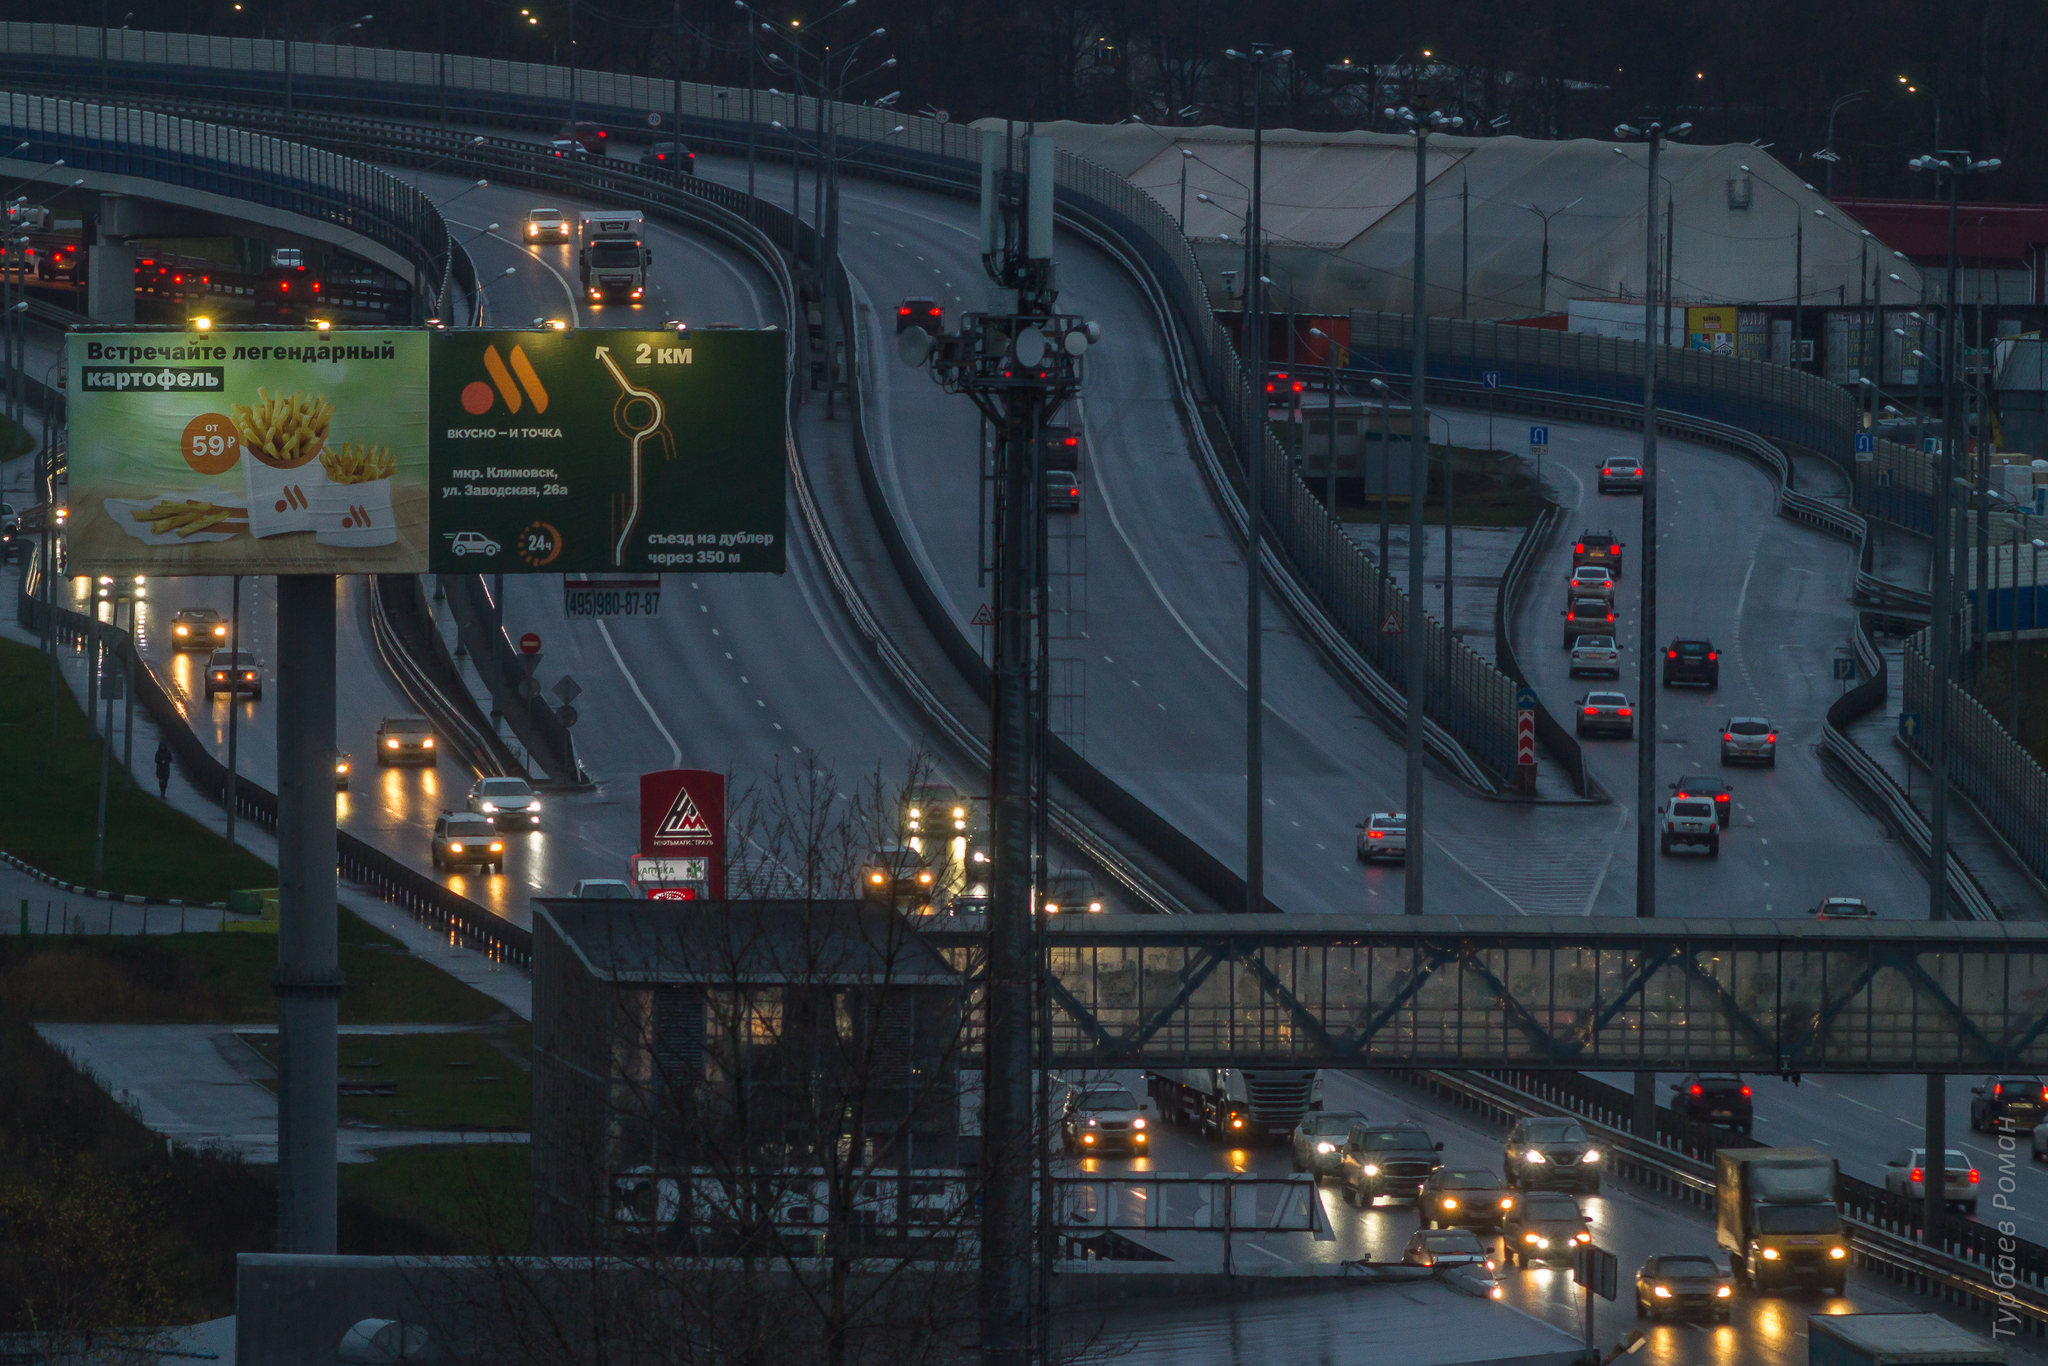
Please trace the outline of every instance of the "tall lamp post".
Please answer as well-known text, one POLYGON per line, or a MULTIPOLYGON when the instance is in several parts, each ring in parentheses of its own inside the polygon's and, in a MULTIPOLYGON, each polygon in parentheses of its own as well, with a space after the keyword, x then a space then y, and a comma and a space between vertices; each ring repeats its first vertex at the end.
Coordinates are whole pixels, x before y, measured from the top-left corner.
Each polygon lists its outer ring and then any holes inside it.
POLYGON ((1246 235, 1248 257, 1245 286, 1246 354, 1243 367, 1248 377, 1244 452, 1248 517, 1247 573, 1246 864, 1246 912, 1256 914, 1264 909, 1263 879, 1262 574, 1262 480, 1266 439, 1263 229, 1261 220, 1263 156, 1262 94, 1266 69, 1291 60, 1292 50, 1255 43, 1244 50, 1226 49, 1226 57, 1250 67, 1253 89, 1253 176, 1246 235))
POLYGON ((1641 128, 1624 124, 1616 129, 1618 136, 1643 139, 1648 149, 1646 182, 1643 431, 1643 488, 1639 658, 1637 824, 1637 916, 1654 918, 1657 846, 1656 787, 1658 648, 1656 619, 1657 521, 1657 413, 1656 380, 1659 355, 1658 308, 1659 253, 1657 160, 1665 139, 1684 136, 1692 126, 1684 122, 1669 129, 1649 120, 1641 128))
POLYGON ((1430 131, 1462 128, 1464 119, 1405 107, 1385 109, 1385 115, 1415 137, 1414 239, 1413 244, 1409 512, 1410 534, 1406 636, 1405 797, 1406 859, 1404 875, 1404 910, 1407 915, 1424 914, 1425 849, 1424 798, 1427 674, 1424 605, 1424 505, 1428 479, 1428 426, 1426 414, 1426 232, 1427 142, 1430 131))
MULTIPOLYGON (((1947 178, 1949 212, 1944 306, 1950 326, 1942 333, 1943 437, 1937 464, 1931 659, 1934 675, 1929 720, 1931 791, 1929 880, 1929 919, 1946 919, 1948 779, 1948 689, 1954 654, 1955 584, 1950 508, 1955 457, 1960 435, 1959 393, 1955 382, 1957 341, 1954 304, 1958 281, 1956 238, 1958 189, 1962 177, 1998 169, 1999 159, 1977 160, 1966 151, 1939 151, 1911 160, 1912 169, 1947 178)), ((1930 1156, 1945 1151, 1945 1076, 1930 1073, 1926 1079, 1924 1145, 1930 1156)), ((1924 1182, 1923 1237, 1928 1246, 1941 1247, 1946 1208, 1944 1185, 1924 1182)))
POLYGON ((1539 314, 1547 314, 1547 287, 1549 272, 1549 246, 1548 239, 1551 220, 1582 201, 1583 196, 1557 209, 1546 212, 1529 202, 1519 205, 1538 216, 1542 223, 1539 296, 1539 314))
POLYGON ((1832 178, 1834 167, 1841 159, 1834 149, 1834 124, 1837 113, 1844 107, 1865 97, 1869 92, 1865 90, 1859 90, 1837 98, 1831 105, 1828 116, 1826 142, 1822 151, 1814 154, 1814 159, 1822 162, 1825 166, 1824 193, 1832 199, 1832 178))

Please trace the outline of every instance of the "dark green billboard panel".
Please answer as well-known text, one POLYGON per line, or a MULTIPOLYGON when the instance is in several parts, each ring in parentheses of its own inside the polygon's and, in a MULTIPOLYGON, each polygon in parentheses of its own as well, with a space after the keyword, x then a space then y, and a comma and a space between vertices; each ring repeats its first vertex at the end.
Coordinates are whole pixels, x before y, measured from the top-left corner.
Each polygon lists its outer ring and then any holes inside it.
POLYGON ((782 572, 785 566, 785 333, 718 329, 679 336, 675 331, 450 331, 433 335, 430 404, 431 569, 435 572, 782 572))

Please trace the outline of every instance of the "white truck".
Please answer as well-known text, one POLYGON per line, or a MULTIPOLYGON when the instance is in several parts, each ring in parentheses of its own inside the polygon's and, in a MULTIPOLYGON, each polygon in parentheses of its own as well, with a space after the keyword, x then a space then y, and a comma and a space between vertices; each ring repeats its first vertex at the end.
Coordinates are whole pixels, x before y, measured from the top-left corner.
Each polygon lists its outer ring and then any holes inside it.
POLYGON ((1146 1071, 1147 1094, 1155 1101, 1162 1123, 1179 1125, 1231 1140, 1285 1139, 1310 1111, 1322 1109, 1322 1080, 1316 1070, 1278 1069, 1190 1068, 1146 1071))
POLYGON ((646 289, 646 270, 651 261, 651 252, 644 244, 644 218, 640 212, 619 210, 584 214, 582 222, 583 241, 578 254, 579 278, 590 302, 600 304, 608 302, 640 302, 646 289))

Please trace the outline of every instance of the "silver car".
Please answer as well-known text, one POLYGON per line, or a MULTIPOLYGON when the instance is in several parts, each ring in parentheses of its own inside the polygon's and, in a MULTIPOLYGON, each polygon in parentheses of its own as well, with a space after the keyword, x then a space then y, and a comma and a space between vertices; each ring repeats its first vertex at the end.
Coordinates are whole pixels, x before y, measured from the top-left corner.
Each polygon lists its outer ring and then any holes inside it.
POLYGON ((1735 717, 1725 726, 1720 749, 1720 757, 1723 764, 1746 762, 1775 767, 1777 732, 1768 719, 1756 717, 1735 717))
POLYGON ((1600 675, 1619 679, 1621 675, 1621 653, 1615 638, 1609 635, 1585 635, 1578 638, 1572 648, 1569 659, 1569 676, 1574 679, 1589 675, 1600 675))
POLYGON ((1631 740, 1634 735, 1633 709, 1626 695, 1618 692, 1593 691, 1586 693, 1580 704, 1576 721, 1576 732, 1581 738, 1604 734, 1631 740))
POLYGON ((541 818, 541 801, 524 779, 504 777, 487 777, 475 781, 468 795, 467 807, 473 813, 487 817, 499 828, 538 828, 541 818))
POLYGON ((1360 862, 1370 863, 1379 859, 1396 859, 1406 861, 1406 815, 1400 812, 1371 814, 1366 821, 1357 826, 1357 856, 1360 862))
POLYGON ((1335 1173, 1340 1165, 1341 1150, 1351 1126, 1365 1121, 1365 1116, 1356 1113, 1324 1111, 1309 1114, 1295 1128, 1291 1142, 1293 1167, 1296 1171, 1309 1173, 1319 1185, 1324 1177, 1335 1173))
MULTIPOLYGON (((1966 1214, 1975 1214, 1978 1206, 1978 1189, 1981 1183, 1980 1173, 1961 1150, 1946 1149, 1943 1177, 1944 1195, 1948 1204, 1960 1206, 1966 1214)), ((1885 1178, 1886 1188, 1891 1194, 1913 1200, 1923 1200, 1926 1153, 1925 1148, 1910 1148, 1887 1161, 1885 1178)))

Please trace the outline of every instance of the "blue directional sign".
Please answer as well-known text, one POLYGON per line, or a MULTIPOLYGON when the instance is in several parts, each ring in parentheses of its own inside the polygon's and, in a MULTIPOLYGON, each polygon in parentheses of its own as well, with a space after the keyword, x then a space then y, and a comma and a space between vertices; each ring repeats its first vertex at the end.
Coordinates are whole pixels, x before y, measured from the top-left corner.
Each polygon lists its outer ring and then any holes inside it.
POLYGON ((1530 429, 1529 442, 1530 447, 1547 447, 1549 434, 1547 425, 1532 425, 1530 429))
POLYGON ((1485 387, 1492 389, 1500 388, 1500 372, 1490 370, 1483 373, 1485 387))
POLYGON ((1515 708, 1519 711, 1535 711, 1537 704, 1537 696, 1532 688, 1525 686, 1517 690, 1515 697, 1515 708))
POLYGON ((1856 454, 1861 455, 1874 453, 1874 437, 1869 433, 1865 432, 1856 434, 1854 441, 1854 450, 1856 454))
POLYGON ((1838 657, 1833 660, 1833 676, 1835 680, 1842 681, 1853 680, 1858 677, 1857 660, 1852 657, 1838 657))
POLYGON ((1887 470, 1880 470, 1877 475, 1877 484, 1881 487, 1888 487, 1892 485, 1893 481, 1892 471, 1887 470))
POLYGON ((1909 741, 1917 737, 1921 721, 1919 713, 1902 712, 1899 717, 1899 731, 1901 736, 1909 741))

